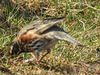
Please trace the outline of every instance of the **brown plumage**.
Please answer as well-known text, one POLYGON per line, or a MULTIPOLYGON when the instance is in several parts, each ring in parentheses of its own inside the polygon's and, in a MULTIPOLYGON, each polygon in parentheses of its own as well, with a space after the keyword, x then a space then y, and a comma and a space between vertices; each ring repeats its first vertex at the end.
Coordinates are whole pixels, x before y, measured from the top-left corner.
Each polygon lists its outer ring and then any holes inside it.
MULTIPOLYGON (((25 52, 34 52, 37 54, 35 55, 37 59, 39 56, 39 52, 41 52, 43 50, 47 50, 47 53, 44 55, 42 55, 44 56, 37 61, 41 61, 45 55, 48 55, 46 54, 50 53, 50 49, 60 40, 68 41, 73 43, 79 46, 82 46, 82 44, 78 42, 69 36, 67 32, 66 32, 62 29, 56 26, 57 23, 62 21, 64 19, 62 18, 55 18, 57 19, 52 19, 40 20, 36 20, 32 22, 29 24, 28 24, 20 30, 17 36, 12 42, 11 44, 11 48, 9 52, 11 56, 12 55, 14 57, 19 55, 20 53, 25 52)), ((25 62, 29 61, 31 60, 28 60, 25 62)))

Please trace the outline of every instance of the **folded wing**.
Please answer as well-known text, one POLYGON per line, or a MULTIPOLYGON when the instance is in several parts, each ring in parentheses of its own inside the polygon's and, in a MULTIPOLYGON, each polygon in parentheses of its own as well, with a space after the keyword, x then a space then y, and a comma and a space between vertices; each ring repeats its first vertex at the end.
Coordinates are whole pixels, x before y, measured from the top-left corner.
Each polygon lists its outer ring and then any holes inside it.
POLYGON ((27 32, 31 30, 35 33, 40 34, 42 33, 53 26, 57 23, 63 20, 65 18, 63 17, 61 18, 56 18, 55 20, 55 18, 43 20, 36 20, 28 24, 19 31, 18 36, 20 36, 27 33, 27 32))

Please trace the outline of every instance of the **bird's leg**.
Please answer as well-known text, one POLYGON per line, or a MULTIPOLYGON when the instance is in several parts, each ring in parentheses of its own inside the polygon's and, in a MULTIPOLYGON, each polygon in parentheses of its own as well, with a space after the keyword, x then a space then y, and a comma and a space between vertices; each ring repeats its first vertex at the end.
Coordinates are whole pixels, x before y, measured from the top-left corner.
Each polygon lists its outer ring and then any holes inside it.
POLYGON ((35 62, 41 62, 41 61, 45 56, 51 52, 50 48, 49 51, 48 49, 46 54, 45 54, 37 61, 35 62))
POLYGON ((31 54, 34 58, 28 59, 24 61, 26 62, 30 62, 34 60, 34 59, 38 59, 37 60, 35 63, 41 62, 41 61, 45 56, 51 52, 50 48, 49 51, 48 49, 46 54, 44 54, 38 61, 39 56, 39 52, 37 51, 34 52, 36 53, 35 58, 34 56, 31 52, 31 54))

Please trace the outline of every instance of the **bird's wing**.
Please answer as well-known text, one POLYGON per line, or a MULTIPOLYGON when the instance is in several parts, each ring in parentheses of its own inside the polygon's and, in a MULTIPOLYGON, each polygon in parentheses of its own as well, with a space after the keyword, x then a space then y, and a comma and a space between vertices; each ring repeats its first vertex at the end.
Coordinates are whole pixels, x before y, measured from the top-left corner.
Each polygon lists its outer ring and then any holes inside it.
POLYGON ((53 39, 55 39, 67 41, 75 44, 79 46, 83 46, 83 45, 68 35, 69 34, 62 29, 56 26, 53 26, 53 27, 46 31, 45 34, 49 36, 46 37, 53 39))
POLYGON ((41 20, 36 20, 30 23, 25 26, 19 31, 18 36, 20 36, 27 33, 27 32, 31 30, 36 33, 41 34, 42 33, 53 26, 57 23, 63 20, 64 18, 63 16, 62 18, 58 18, 54 19, 55 18, 51 19, 41 20))

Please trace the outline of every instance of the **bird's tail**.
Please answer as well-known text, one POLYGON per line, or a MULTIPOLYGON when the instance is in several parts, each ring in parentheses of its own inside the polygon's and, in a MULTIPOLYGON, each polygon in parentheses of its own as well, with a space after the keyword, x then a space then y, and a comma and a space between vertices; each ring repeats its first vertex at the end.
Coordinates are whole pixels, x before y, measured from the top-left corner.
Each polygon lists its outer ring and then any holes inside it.
POLYGON ((66 37, 63 38, 63 40, 68 41, 79 46, 83 46, 83 44, 82 44, 74 39, 75 38, 70 37, 68 34, 64 36, 66 37))
POLYGON ((68 35, 69 34, 63 31, 57 31, 56 33, 55 31, 54 37, 59 40, 62 40, 70 42, 79 46, 84 46, 84 45, 80 43, 73 38, 68 35))

